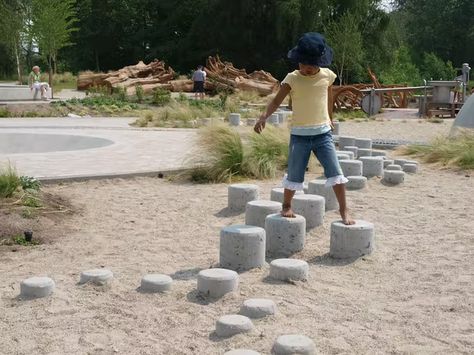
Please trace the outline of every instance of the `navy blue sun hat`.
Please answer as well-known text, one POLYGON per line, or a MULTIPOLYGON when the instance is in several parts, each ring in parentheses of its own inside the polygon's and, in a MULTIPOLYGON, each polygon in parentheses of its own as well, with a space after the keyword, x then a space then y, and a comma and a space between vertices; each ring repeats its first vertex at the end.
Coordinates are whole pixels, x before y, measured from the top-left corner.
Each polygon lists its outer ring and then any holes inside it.
POLYGON ((322 67, 329 67, 333 58, 333 50, 327 44, 323 35, 315 32, 310 32, 305 34, 298 40, 298 44, 288 52, 288 58, 294 62, 322 67))

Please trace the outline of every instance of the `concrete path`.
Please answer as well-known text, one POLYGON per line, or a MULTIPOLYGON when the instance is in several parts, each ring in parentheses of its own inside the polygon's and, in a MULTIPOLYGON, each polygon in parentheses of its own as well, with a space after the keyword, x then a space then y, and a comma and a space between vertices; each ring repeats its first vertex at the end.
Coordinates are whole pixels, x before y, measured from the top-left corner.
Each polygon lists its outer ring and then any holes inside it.
MULTIPOLYGON (((42 118, 26 119, 0 119, 0 136, 10 133, 18 134, 23 133, 38 135, 36 139, 40 140, 45 137, 51 140, 51 136, 38 136, 42 134, 63 135, 57 139, 65 140, 65 136, 80 136, 102 138, 113 141, 110 145, 99 148, 84 149, 72 151, 56 151, 40 153, 33 152, 12 154, 0 151, 0 163, 11 162, 22 175, 34 176, 41 179, 61 179, 128 175, 152 173, 165 173, 171 170, 179 170, 190 166, 186 161, 187 154, 193 151, 197 131, 188 129, 136 129, 128 125, 135 118, 96 118, 82 119, 60 118, 42 118)), ((43 148, 48 145, 47 141, 41 143, 43 148)), ((51 141, 51 147, 58 146, 51 141)), ((25 135, 28 139, 32 137, 25 135)))

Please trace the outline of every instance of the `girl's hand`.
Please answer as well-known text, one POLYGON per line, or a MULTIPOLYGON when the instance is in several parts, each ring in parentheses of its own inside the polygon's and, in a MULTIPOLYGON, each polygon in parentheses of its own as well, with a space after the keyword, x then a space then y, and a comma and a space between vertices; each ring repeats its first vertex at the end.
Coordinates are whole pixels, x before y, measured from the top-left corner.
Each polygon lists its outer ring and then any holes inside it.
POLYGON ((257 122, 254 127, 254 131, 259 134, 262 132, 265 127, 266 121, 267 120, 263 117, 260 117, 260 118, 257 122))
POLYGON ((331 122, 330 120, 330 123, 331 131, 335 131, 335 127, 332 120, 331 122))

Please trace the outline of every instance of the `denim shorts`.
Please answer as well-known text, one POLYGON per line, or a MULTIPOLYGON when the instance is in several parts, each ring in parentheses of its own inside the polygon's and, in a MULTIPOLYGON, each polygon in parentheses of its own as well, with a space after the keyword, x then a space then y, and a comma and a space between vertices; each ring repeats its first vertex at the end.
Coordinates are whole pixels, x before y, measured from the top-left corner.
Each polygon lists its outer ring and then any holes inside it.
POLYGON ((343 173, 338 160, 334 142, 333 141, 331 132, 317 135, 309 136, 291 135, 289 146, 288 173, 286 178, 290 183, 303 184, 305 172, 308 164, 311 153, 313 151, 323 168, 325 176, 328 179, 343 175, 343 173))

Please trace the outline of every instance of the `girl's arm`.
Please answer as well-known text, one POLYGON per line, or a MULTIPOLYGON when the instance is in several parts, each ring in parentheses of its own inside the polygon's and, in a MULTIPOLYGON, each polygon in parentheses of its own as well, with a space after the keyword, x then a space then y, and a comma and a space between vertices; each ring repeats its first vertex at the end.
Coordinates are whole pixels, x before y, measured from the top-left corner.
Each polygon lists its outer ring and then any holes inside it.
POLYGON ((333 97, 332 86, 329 86, 328 89, 328 112, 330 119, 330 124, 332 129, 334 130, 333 119, 333 107, 334 109, 333 101, 333 97))
POLYGON ((261 115, 254 128, 255 132, 260 133, 264 129, 267 118, 277 110, 285 98, 290 92, 292 87, 285 83, 281 85, 281 86, 278 92, 275 97, 271 100, 266 109, 264 113, 261 115))

